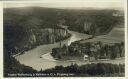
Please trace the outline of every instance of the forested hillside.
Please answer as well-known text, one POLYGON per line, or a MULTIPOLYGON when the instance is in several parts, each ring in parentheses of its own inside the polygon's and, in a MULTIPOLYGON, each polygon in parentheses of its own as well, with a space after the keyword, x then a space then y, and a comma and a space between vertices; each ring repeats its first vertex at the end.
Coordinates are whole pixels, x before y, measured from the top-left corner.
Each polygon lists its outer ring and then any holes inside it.
MULTIPOLYGON (((39 29, 50 28, 58 29, 62 27, 57 26, 60 25, 68 25, 70 30, 77 31, 83 33, 85 33, 95 35, 99 35, 108 33, 116 24, 124 22, 123 21, 123 15, 121 16, 113 16, 114 13, 119 14, 119 11, 115 10, 73 10, 57 9, 51 8, 33 7, 29 7, 25 8, 10 8, 4 9, 4 37, 5 45, 8 44, 9 48, 16 47, 16 49, 18 45, 18 48, 23 47, 23 46, 26 47, 28 46, 24 44, 38 44, 38 43, 34 43, 32 42, 40 41, 38 36, 42 36, 44 38, 44 40, 49 40, 49 41, 44 41, 44 43, 47 43, 54 40, 51 40, 48 39, 49 35, 48 34, 49 32, 47 31, 47 35, 43 36, 41 35, 44 33, 39 29), (16 43, 17 42, 19 43, 16 43)), ((56 38, 61 38, 61 39, 66 38, 70 35, 67 34, 64 36, 55 35, 58 36, 53 39, 57 41, 61 40, 56 38)), ((43 43, 43 41, 39 43, 44 44, 43 43)), ((64 32, 62 31, 61 31, 62 33, 64 32)), ((55 32, 56 34, 58 33, 56 32, 55 32)), ((45 30, 44 32, 46 32, 45 30)))
POLYGON ((95 35, 100 35, 108 33, 116 24, 124 22, 123 21, 123 15, 119 16, 113 16, 113 12, 114 13, 118 14, 120 11, 116 10, 88 10, 80 9, 82 10, 67 9, 69 10, 63 9, 48 8, 38 7, 27 7, 23 8, 5 8, 3 18, 4 16, 4 60, 4 64, 6 67, 4 68, 5 73, 7 73, 10 71, 12 71, 14 73, 20 71, 21 73, 23 69, 24 72, 26 69, 34 71, 32 68, 27 67, 20 64, 15 59, 10 56, 13 55, 14 55, 20 52, 21 53, 28 50, 33 48, 39 45, 46 44, 48 44, 60 41, 70 37, 70 35, 67 31, 67 30, 59 26, 60 25, 65 25, 69 26, 68 29, 71 30, 79 32, 84 33, 95 35), (17 65, 21 67, 21 69, 16 67, 18 66, 17 65), (8 59, 5 58, 9 57, 8 58, 8 59), (11 60, 11 64, 10 62, 11 60))

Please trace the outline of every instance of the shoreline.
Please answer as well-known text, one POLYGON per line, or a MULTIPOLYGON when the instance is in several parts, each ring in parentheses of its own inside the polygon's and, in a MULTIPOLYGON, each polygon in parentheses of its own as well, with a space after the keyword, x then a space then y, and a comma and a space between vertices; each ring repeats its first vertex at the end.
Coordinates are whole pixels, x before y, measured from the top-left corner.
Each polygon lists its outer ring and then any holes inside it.
POLYGON ((31 46, 33 47, 29 49, 28 47, 27 51, 24 51, 24 50, 20 53, 18 53, 14 55, 11 56, 14 57, 14 58, 25 53, 26 52, 36 48, 43 45, 48 45, 58 43, 62 41, 64 41, 71 38, 72 36, 69 32, 68 34, 70 35, 62 40, 52 43, 44 44, 37 45, 31 46))
MULTIPOLYGON (((47 55, 50 55, 52 53, 47 53, 40 56, 44 59, 45 59, 45 58, 50 61, 54 61, 61 62, 63 61, 68 62, 73 62, 77 61, 86 62, 91 62, 91 63, 95 62, 96 63, 101 62, 101 63, 106 61, 110 61, 123 60, 125 61, 125 57, 121 57, 113 59, 98 59, 93 61, 85 60, 79 60, 73 59, 75 60, 71 59, 55 59, 54 57, 54 60, 48 59, 49 58, 43 56, 47 55)), ((83 58, 81 57, 75 57, 78 58, 83 58)), ((70 57, 71 57, 71 56, 70 55, 70 57)))
MULTIPOLYGON (((64 65, 62 66, 67 66, 71 65, 72 62, 70 61, 50 61, 46 59, 40 58, 41 56, 48 53, 48 52, 52 52, 52 48, 60 47, 59 46, 59 42, 58 42, 54 44, 51 44, 43 45, 37 46, 37 47, 26 52, 25 54, 17 56, 18 57, 15 57, 20 63, 25 65, 28 66, 32 67, 33 69, 38 70, 42 69, 43 70, 55 67, 55 66, 64 65), (29 57, 31 58, 28 58, 29 57)), ((73 33, 71 37, 67 39, 62 41, 62 44, 70 44, 70 43, 75 41, 77 40, 86 39, 90 37, 90 35, 84 34, 79 33, 72 31, 69 30, 69 33, 73 33)), ((87 62, 79 61, 76 62, 78 65, 87 64, 87 62)), ((117 64, 118 62, 117 60, 114 60, 114 63, 112 60, 111 62, 109 61, 111 63, 117 64)), ((124 60, 120 60, 119 62, 123 63, 124 63, 124 60)))

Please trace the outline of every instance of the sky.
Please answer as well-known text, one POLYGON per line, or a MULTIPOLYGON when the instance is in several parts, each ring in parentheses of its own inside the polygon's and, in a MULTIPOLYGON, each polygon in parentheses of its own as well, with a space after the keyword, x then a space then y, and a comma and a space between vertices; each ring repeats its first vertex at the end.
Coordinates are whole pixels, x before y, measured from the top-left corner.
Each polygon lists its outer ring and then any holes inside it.
POLYGON ((30 1, 29 0, 24 2, 25 1, 14 0, 16 1, 5 2, 4 5, 5 8, 20 7, 25 7, 36 6, 43 7, 58 8, 89 8, 87 7, 92 8, 100 8, 102 9, 107 8, 122 9, 123 9, 124 5, 124 1, 123 3, 124 0, 51 0, 53 1, 45 0, 40 0, 38 1, 36 0, 36 3, 34 0, 30 1))

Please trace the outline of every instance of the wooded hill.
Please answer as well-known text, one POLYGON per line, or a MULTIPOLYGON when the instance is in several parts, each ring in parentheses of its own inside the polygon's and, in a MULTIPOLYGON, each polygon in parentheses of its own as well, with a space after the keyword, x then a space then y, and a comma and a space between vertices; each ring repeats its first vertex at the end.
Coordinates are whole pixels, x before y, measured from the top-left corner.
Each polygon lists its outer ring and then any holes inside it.
MULTIPOLYGON (((15 53, 23 51, 25 46, 27 50, 28 50, 38 45, 40 45, 36 43, 32 43, 31 45, 31 41, 34 41, 36 36, 40 36, 35 34, 40 33, 40 29, 48 28, 57 29, 63 29, 57 25, 60 24, 69 26, 68 29, 79 32, 84 33, 96 35, 99 35, 107 33, 117 24, 120 23, 122 23, 123 19, 124 19, 123 16, 112 16, 113 13, 117 13, 117 15, 119 11, 117 10, 79 10, 67 9, 69 10, 63 9, 48 8, 38 7, 26 7, 24 8, 5 8, 4 11, 4 16, 3 14, 4 20, 3 19, 4 25, 4 69, 6 70, 4 70, 6 74, 11 71, 15 73, 15 69, 16 67, 16 72, 22 69, 17 67, 22 67, 23 71, 24 70, 28 69, 22 65, 21 66, 17 66, 17 64, 20 65, 16 60, 11 57, 10 57, 12 52, 16 51, 15 53), (92 24, 90 27, 90 29, 85 31, 84 26, 85 23, 89 23, 88 22, 92 24), (6 57, 8 57, 7 61, 5 61, 6 57), (11 60, 12 63, 11 64, 9 60, 11 60), (25 45, 28 44, 28 46, 25 45), (98 32, 97 30, 98 28, 98 32), (30 39, 31 38, 33 39, 30 39)), ((61 40, 66 38, 70 35, 67 34, 66 36, 62 37, 63 36, 59 36, 56 38, 61 38, 61 40)), ((44 39, 49 39, 45 37, 44 37, 44 39)), ((57 36, 56 34, 55 36, 57 36)), ((59 40, 60 42, 60 39, 59 40)), ((30 69, 31 71, 31 68, 30 69)))

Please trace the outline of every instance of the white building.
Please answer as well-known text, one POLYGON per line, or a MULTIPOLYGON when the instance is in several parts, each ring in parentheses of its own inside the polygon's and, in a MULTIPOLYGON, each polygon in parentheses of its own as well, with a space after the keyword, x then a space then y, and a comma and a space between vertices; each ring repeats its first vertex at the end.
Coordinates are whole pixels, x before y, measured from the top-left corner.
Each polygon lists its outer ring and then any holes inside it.
POLYGON ((87 61, 88 59, 88 55, 84 55, 84 61, 87 61))

